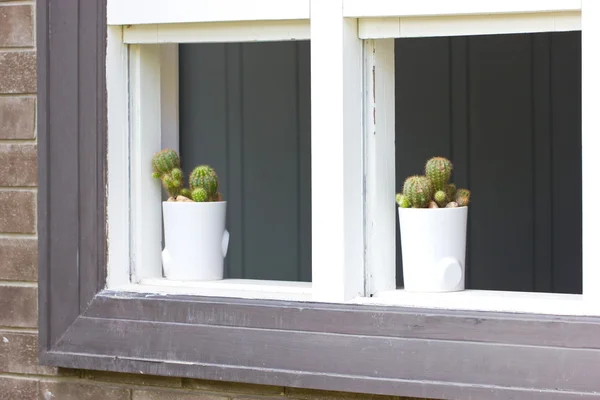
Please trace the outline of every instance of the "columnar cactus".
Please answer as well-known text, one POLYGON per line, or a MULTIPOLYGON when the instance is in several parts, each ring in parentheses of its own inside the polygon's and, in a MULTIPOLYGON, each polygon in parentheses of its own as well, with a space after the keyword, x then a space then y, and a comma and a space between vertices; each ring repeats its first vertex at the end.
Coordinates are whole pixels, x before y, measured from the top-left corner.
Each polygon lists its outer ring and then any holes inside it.
POLYGON ((189 183, 191 191, 192 200, 197 202, 216 201, 220 198, 220 194, 218 192, 218 178, 216 172, 209 165, 202 165, 195 168, 190 175, 189 179, 189 183))
POLYGON ((433 197, 433 186, 431 180, 425 176, 412 176, 407 178, 404 184, 403 190, 403 194, 408 200, 410 204, 413 208, 427 208, 433 197))
POLYGON ((433 157, 427 161, 425 168, 425 174, 431 181, 435 192, 445 189, 450 179, 453 167, 452 163, 448 159, 441 157, 433 157))
POLYGON ((470 201, 470 191, 466 189, 458 189, 456 193, 456 200, 455 200, 458 205, 459 206, 463 207, 464 206, 468 206, 468 205, 470 201))
POLYGON ((174 150, 168 149, 163 149, 157 153, 152 157, 153 177, 160 179, 165 174, 169 173, 176 168, 180 168, 180 160, 178 154, 174 150))

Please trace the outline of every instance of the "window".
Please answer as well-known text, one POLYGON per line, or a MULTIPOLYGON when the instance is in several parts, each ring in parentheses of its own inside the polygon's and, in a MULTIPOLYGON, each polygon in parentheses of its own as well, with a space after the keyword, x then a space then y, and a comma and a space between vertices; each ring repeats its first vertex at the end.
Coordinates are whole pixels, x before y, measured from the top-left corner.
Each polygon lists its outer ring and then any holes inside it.
MULTIPOLYGON (((109 2, 107 47, 104 51, 105 10, 80 3, 77 12, 49 0, 40 11, 40 166, 40 238, 41 358, 52 365, 210 378, 327 389, 427 397, 479 397, 502 392, 502 396, 538 392, 551 397, 597 392, 593 371, 599 350, 593 229, 600 216, 595 208, 594 157, 597 148, 595 106, 600 83, 595 73, 600 65, 594 52, 600 8, 596 3, 565 0, 551 4, 537 0, 493 2, 400 2, 348 0, 272 2, 233 2, 226 8, 214 2, 182 4, 165 10, 159 2, 109 2), (578 117, 576 90, 555 98, 570 104, 567 129, 577 130, 577 117, 582 121, 580 154, 576 140, 558 143, 555 155, 568 151, 568 169, 581 176, 581 286, 562 293, 532 293, 529 286, 502 285, 494 275, 476 290, 438 294, 412 294, 397 288, 395 191, 419 152, 445 151, 412 143, 411 131, 423 128, 422 134, 440 134, 449 124, 427 128, 409 119, 424 111, 406 98, 424 82, 437 91, 444 85, 457 85, 453 73, 463 72, 463 82, 472 79, 463 68, 445 69, 443 62, 469 65, 483 85, 471 94, 484 111, 471 125, 470 135, 501 130, 485 97, 495 87, 489 75, 505 73, 529 80, 528 100, 514 103, 537 111, 536 93, 555 90, 542 82, 546 67, 538 74, 527 65, 512 64, 517 73, 478 68, 477 50, 499 59, 515 55, 506 48, 551 62, 541 51, 566 52, 565 58, 582 58, 582 115, 578 117), (230 178, 259 180, 263 177, 238 175, 225 157, 209 146, 232 146, 232 135, 217 135, 219 117, 203 127, 202 113, 237 113, 229 85, 226 99, 215 99, 221 90, 201 72, 212 67, 211 76, 224 71, 213 63, 241 56, 256 67, 253 84, 258 86, 265 60, 280 51, 294 55, 291 69, 279 69, 291 77, 276 86, 290 85, 295 104, 303 104, 302 51, 310 53, 310 171, 300 156, 291 164, 300 165, 290 186, 307 185, 301 174, 310 172, 310 211, 295 206, 277 216, 255 214, 262 219, 289 219, 299 227, 310 212, 310 287, 301 273, 289 280, 255 270, 247 276, 233 256, 228 260, 230 277, 277 280, 167 284, 161 280, 161 196, 150 176, 149 156, 166 144, 179 148, 185 166, 209 159, 223 170, 232 204, 236 196, 230 178), (419 67, 419 55, 442 59, 433 66, 443 69, 447 81, 419 67), (560 49, 560 41, 574 41, 583 25, 581 56, 571 43, 560 49), (67 196, 66 183, 77 181, 77 196, 67 196), (469 58, 460 55, 466 41, 473 41, 469 58), (505 369, 519 356, 521 369, 505 369), (416 74, 411 81, 401 72, 412 68, 416 74), (536 48, 549 34, 556 40, 536 48), (554 361, 558 355, 565 362, 560 367, 554 361), (209 57, 210 52, 221 52, 222 57, 209 57), (265 52, 253 60, 251 52, 265 52), (80 79, 91 71, 94 79, 80 79)), ((547 143, 536 136, 536 127, 524 145, 522 159, 530 164, 528 184, 542 162, 548 165, 547 143)), ((300 110, 282 119, 280 130, 294 136, 290 146, 307 146, 300 110)), ((450 119, 465 103, 460 91, 446 90, 446 103, 438 107, 450 119)), ((493 150, 492 136, 468 144, 478 155, 493 150)), ((265 141, 283 138, 245 136, 246 152, 265 141)), ((461 146, 451 143, 454 158, 474 160, 461 146)), ((265 154, 245 152, 260 173, 265 154)), ((545 228, 538 226, 534 240, 553 241, 545 228)), ((248 106, 258 121, 264 110, 252 100, 248 106)), ((533 244, 527 250, 530 257, 549 257, 533 244)), ((496 100, 506 106, 509 88, 502 87, 496 100)), ((472 229, 474 251, 482 251, 480 235, 472 229)), ((228 67, 220 82, 226 86, 234 71, 228 67)), ((263 134, 242 116, 242 123, 251 132, 263 134)), ((507 125, 516 139, 523 124, 507 125)), ((266 265, 258 252, 252 265, 266 265)), ((236 245, 246 244, 242 227, 236 245)), ((535 218, 548 207, 529 211, 535 218)), ((540 216, 544 224, 560 222, 540 216)), ((517 89, 528 84, 510 81, 517 89)), ((465 132, 451 124, 452 133, 465 132)), ((577 72, 576 62, 565 66, 577 72)), ((489 191, 478 202, 491 199, 489 191)), ((462 173, 476 174, 466 166, 462 173)))

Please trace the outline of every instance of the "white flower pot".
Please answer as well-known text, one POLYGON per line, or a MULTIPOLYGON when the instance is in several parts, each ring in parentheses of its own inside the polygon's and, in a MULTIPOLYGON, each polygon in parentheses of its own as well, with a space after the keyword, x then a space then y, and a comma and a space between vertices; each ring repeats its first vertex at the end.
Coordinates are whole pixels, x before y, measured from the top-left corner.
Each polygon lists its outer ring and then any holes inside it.
POLYGON ((225 229, 226 211, 226 201, 220 202, 163 202, 163 217, 165 237, 165 247, 162 253, 163 268, 165 277, 170 280, 197 281, 219 280, 224 278, 224 259, 226 255, 229 241, 229 232, 225 229))
POLYGON ((447 292, 464 290, 467 222, 468 207, 431 209, 427 208, 399 208, 399 215, 404 283, 404 290, 412 292, 447 292))

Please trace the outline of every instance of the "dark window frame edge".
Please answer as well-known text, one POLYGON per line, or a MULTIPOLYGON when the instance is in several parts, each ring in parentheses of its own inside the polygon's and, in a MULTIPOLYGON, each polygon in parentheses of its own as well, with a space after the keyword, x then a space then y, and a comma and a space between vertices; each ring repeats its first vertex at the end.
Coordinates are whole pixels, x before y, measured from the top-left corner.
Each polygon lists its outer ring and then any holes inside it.
POLYGON ((483 312, 448 311, 412 308, 175 296, 161 296, 115 292, 102 289, 105 281, 106 105, 105 59, 106 41, 106 0, 37 0, 38 86, 38 137, 39 331, 39 356, 41 364, 72 368, 164 375, 329 390, 435 398, 548 398, 600 398, 600 384, 591 372, 600 362, 600 318, 483 312), (159 347, 144 349, 137 336, 142 332, 173 351, 174 357, 168 355, 159 347), (204 346, 201 353, 190 350, 203 340, 215 341, 216 346, 204 346), (230 338, 225 346, 214 338, 217 331, 230 338), (259 347, 247 346, 246 337, 259 347), (76 182, 76 192, 66 184, 76 182), (262 335, 275 343, 261 342, 262 335), (114 345, 107 348, 104 342, 113 340, 114 345), (374 369, 381 365, 382 375, 374 369), (575 376, 564 380, 564 374, 575 376), (168 320, 156 316, 169 315, 168 320), (562 363, 551 361, 561 357, 562 363))

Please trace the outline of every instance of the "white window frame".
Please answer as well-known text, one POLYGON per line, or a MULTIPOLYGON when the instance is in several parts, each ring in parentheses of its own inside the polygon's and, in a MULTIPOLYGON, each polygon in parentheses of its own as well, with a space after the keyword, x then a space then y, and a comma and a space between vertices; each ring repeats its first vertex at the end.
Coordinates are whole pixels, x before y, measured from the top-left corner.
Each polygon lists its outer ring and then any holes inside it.
POLYGON ((596 258, 594 234, 600 223, 600 212, 594 204, 600 190, 594 183, 594 156, 600 152, 600 120, 596 117, 600 90, 600 57, 594 52, 600 45, 600 2, 575 0, 455 0, 391 1, 383 0, 261 0, 249 2, 214 0, 199 3, 192 0, 182 0, 166 8, 160 0, 108 0, 107 88, 108 92, 108 288, 164 294, 171 293, 416 307, 600 316, 600 264, 596 258), (583 295, 468 290, 461 292, 438 294, 411 294, 395 288, 395 222, 397 217, 394 199, 395 171, 394 59, 393 40, 399 37, 438 36, 578 30, 583 27, 583 84, 582 146, 583 192, 583 295), (170 282, 155 278, 160 270, 161 230, 160 188, 151 180, 149 158, 162 147, 178 148, 177 43, 292 40, 311 38, 312 235, 312 283, 239 280, 194 283, 170 282))

